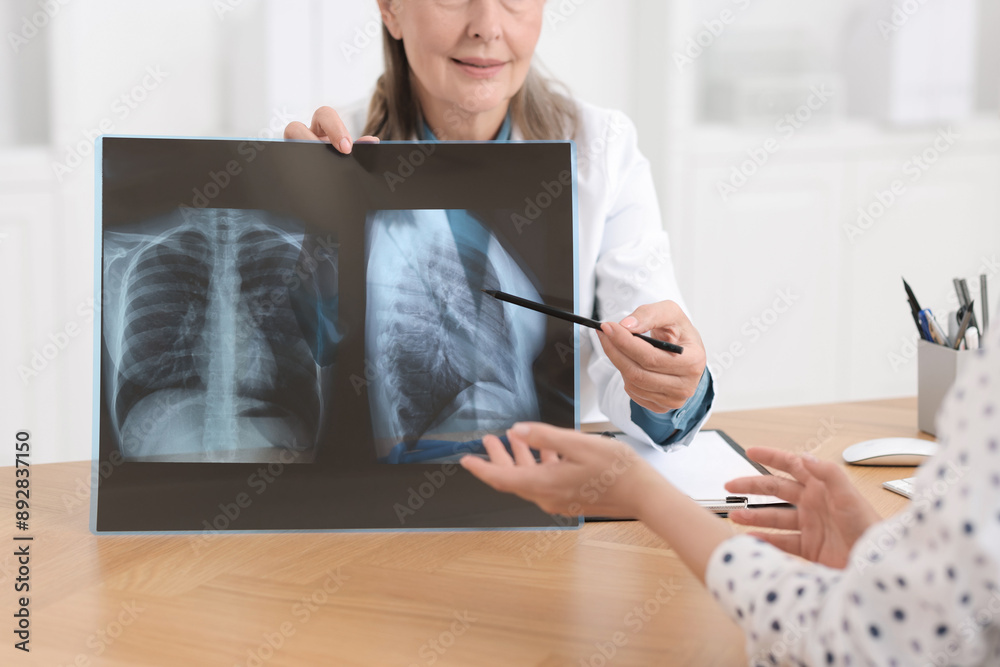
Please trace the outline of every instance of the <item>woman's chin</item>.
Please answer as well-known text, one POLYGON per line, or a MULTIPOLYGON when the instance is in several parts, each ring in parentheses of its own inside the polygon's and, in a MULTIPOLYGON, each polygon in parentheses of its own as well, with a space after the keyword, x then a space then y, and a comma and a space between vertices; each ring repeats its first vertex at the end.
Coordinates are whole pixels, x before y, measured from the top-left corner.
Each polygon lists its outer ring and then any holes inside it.
POLYGON ((460 115, 471 115, 491 112, 506 104, 510 96, 498 90, 490 90, 488 96, 476 96, 476 87, 471 90, 465 89, 449 97, 453 107, 460 115))

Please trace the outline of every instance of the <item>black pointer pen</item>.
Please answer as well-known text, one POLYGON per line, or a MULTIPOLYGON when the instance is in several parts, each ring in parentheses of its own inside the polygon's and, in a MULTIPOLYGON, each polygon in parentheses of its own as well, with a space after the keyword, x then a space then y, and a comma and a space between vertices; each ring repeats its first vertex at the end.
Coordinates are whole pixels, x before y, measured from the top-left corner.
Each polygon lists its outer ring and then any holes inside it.
MULTIPOLYGON (((531 301, 496 290, 480 290, 486 294, 500 300, 554 317, 592 328, 601 331, 601 323, 595 320, 587 318, 543 304, 531 301)), ((683 347, 667 342, 655 339, 645 335, 633 333, 633 335, 649 343, 659 349, 678 354, 683 353, 683 347)))

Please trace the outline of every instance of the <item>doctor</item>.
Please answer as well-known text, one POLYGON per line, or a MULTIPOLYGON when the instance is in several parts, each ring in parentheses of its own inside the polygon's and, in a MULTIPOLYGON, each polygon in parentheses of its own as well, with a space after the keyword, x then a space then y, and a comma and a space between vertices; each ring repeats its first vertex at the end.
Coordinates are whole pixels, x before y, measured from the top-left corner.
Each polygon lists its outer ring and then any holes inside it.
MULTIPOLYGON (((566 97, 531 65, 542 27, 545 0, 378 0, 383 21, 385 68, 365 114, 347 118, 355 130, 364 127, 360 141, 397 140, 576 140, 578 161, 579 289, 583 312, 604 321, 601 332, 581 330, 581 415, 584 422, 609 420, 629 435, 656 444, 688 443, 707 416, 715 394, 701 338, 686 315, 673 269, 648 162, 638 150, 635 126, 620 112, 603 109, 566 97), (684 346, 681 356, 659 350, 630 334, 640 332, 684 346)), ((287 139, 328 141, 344 153, 351 153, 354 135, 334 109, 321 106, 308 125, 292 121, 284 131, 287 139)))

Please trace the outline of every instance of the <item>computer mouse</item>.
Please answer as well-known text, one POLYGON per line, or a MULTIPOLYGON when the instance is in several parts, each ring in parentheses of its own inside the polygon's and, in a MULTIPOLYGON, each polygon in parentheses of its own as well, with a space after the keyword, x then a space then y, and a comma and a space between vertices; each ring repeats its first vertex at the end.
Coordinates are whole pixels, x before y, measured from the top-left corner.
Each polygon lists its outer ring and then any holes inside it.
POLYGON ((882 466, 918 466, 937 452, 939 446, 936 442, 916 438, 904 437, 891 437, 863 441, 848 447, 844 450, 842 455, 845 462, 855 465, 882 466))

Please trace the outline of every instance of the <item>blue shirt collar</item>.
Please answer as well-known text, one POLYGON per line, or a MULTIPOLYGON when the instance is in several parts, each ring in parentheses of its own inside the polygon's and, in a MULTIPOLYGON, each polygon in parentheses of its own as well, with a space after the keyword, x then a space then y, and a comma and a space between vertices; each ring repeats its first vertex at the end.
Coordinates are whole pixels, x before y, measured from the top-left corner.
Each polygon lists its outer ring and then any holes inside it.
MULTIPOLYGON (((505 118, 494 141, 506 142, 511 140, 511 115, 508 113, 505 118)), ((424 120, 419 134, 418 139, 422 140, 435 142, 440 141, 424 120)))

